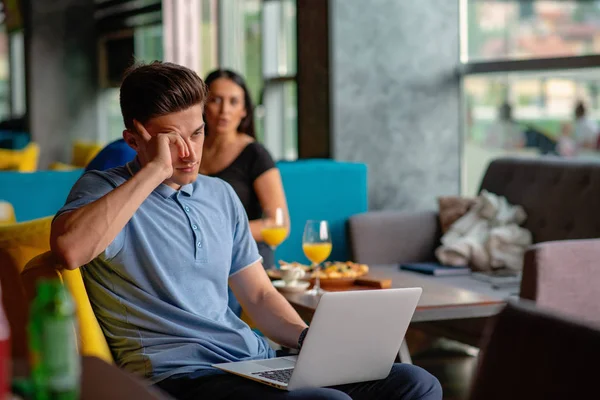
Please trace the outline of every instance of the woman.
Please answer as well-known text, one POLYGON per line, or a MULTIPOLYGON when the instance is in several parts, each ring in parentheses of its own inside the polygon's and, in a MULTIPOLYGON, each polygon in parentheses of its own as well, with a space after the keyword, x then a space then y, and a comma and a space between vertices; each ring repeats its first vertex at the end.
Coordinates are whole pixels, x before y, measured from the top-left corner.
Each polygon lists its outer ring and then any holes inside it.
POLYGON ((233 71, 220 69, 210 73, 205 80, 209 93, 205 109, 206 136, 205 138, 200 173, 223 179, 231 185, 243 204, 249 220, 252 234, 258 245, 260 253, 264 258, 263 263, 266 268, 270 268, 274 263, 273 251, 263 242, 261 231, 265 224, 262 218, 263 211, 275 210, 278 206, 283 210, 286 220, 288 216, 287 205, 280 174, 270 154, 260 143, 256 142, 253 115, 253 104, 244 79, 233 71))

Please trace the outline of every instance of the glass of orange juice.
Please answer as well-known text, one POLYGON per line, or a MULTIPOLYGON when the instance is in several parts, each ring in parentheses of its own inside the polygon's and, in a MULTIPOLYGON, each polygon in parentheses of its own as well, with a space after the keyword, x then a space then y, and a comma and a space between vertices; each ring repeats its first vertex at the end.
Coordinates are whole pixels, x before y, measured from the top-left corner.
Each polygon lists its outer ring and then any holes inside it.
POLYGON ((320 279, 319 275, 320 271, 320 264, 328 258, 332 249, 331 237, 327 221, 311 221, 306 221, 303 238, 303 251, 306 257, 312 262, 313 270, 315 273, 315 283, 312 289, 307 292, 308 294, 315 295, 319 295, 324 292, 320 286, 320 279))
MULTIPOLYGON (((263 214, 263 227, 261 230, 262 239, 273 251, 287 238, 289 231, 289 225, 283 209, 280 206, 272 210, 265 210, 263 214)), ((275 266, 271 267, 275 269, 275 266)))

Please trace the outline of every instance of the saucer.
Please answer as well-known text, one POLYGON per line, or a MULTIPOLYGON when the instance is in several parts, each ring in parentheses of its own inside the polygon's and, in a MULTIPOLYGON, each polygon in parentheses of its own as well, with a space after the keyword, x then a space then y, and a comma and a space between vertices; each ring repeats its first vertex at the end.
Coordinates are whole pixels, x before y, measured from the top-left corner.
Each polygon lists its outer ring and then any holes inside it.
POLYGON ((310 282, 298 280, 295 284, 291 285, 286 285, 285 281, 281 280, 272 281, 273 286, 282 292, 293 293, 298 293, 306 291, 310 285, 310 282))

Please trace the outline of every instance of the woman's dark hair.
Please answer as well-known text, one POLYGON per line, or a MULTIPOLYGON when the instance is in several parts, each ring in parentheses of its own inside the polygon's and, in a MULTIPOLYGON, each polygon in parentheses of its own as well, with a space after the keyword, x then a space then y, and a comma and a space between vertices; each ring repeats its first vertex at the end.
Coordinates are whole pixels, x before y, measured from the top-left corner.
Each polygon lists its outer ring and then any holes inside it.
POLYGON ((155 61, 149 64, 140 64, 132 66, 126 72, 120 90, 120 104, 124 123, 127 129, 133 129, 133 120, 135 119, 144 124, 150 119, 176 112, 182 111, 197 104, 204 104, 207 94, 206 85, 196 73, 188 68, 168 62, 155 61))
MULTIPOLYGON (((218 69, 208 74, 205 80, 205 83, 208 88, 210 96, 210 86, 216 79, 225 78, 230 80, 242 88, 244 93, 244 102, 246 110, 246 116, 241 121, 237 129, 238 131, 246 134, 254 138, 256 137, 255 130, 253 113, 254 111, 254 106, 248 89, 245 81, 243 77, 235 72, 227 69, 218 69)), ((206 134, 210 134, 208 126, 205 129, 206 134)))

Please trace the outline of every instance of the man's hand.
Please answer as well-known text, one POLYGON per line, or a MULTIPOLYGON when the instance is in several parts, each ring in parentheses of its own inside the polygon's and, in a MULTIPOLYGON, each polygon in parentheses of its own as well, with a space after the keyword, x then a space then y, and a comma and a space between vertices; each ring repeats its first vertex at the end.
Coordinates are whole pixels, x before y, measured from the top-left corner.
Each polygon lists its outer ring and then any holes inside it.
POLYGON ((190 152, 188 145, 180 135, 176 133, 160 133, 152 137, 139 121, 133 120, 134 126, 137 133, 145 143, 138 147, 138 155, 142 165, 154 165, 161 171, 163 171, 166 179, 170 178, 173 173, 173 157, 178 156, 182 158, 188 157, 190 152))

